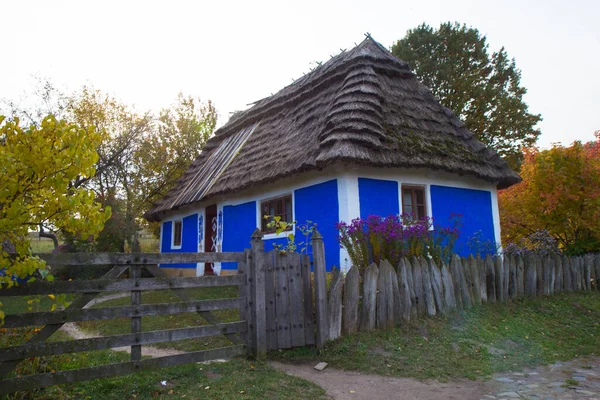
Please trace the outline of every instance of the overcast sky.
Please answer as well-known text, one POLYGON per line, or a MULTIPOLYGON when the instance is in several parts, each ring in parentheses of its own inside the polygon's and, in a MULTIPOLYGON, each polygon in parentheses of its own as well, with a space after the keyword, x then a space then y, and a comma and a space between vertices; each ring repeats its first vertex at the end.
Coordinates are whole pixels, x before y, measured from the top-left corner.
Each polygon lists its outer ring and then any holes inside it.
POLYGON ((370 32, 374 38, 388 48, 409 30, 423 22, 435 27, 445 21, 458 21, 476 28, 487 37, 492 52, 503 45, 522 71, 522 83, 528 90, 526 97, 531 112, 542 114, 540 145, 547 148, 553 141, 568 144, 577 139, 590 141, 600 124, 600 0, 540 1, 523 0, 483 1, 455 0, 369 1, 223 1, 54 1, 0 0, 1 21, 0 26, 0 98, 19 99, 32 88, 32 74, 47 78, 65 91, 75 90, 86 84, 113 94, 123 102, 135 105, 138 110, 157 110, 172 103, 179 91, 215 102, 222 125, 233 111, 243 109, 250 103, 276 92, 313 67, 316 61, 323 61, 363 40, 365 32, 370 32))

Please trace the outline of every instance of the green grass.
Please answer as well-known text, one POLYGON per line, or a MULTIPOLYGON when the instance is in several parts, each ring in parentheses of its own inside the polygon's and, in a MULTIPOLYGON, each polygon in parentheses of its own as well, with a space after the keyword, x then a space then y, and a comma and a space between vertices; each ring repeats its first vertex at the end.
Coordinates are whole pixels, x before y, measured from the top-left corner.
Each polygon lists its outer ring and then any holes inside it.
POLYGON ((521 369, 525 367, 571 359, 580 355, 600 355, 600 291, 514 301, 507 304, 488 304, 446 317, 428 318, 394 330, 363 333, 347 336, 329 344, 321 351, 308 347, 271 353, 272 357, 285 362, 312 362, 316 360, 328 362, 332 367, 384 375, 423 378, 448 379, 458 377, 474 378, 500 371, 521 369))
MULTIPOLYGON (((197 313, 184 313, 182 314, 142 317, 142 332, 190 327, 209 324, 197 313)), ((185 351, 196 351, 227 346, 232 343, 223 335, 184 340, 179 341, 153 344, 153 346, 161 348, 170 348, 185 351)), ((90 332, 97 332, 104 336, 130 333, 130 318, 122 318, 105 321, 88 321, 77 323, 82 330, 90 332)), ((237 297, 237 287, 215 287, 211 288, 188 289, 187 293, 195 299, 208 299, 231 298, 237 297)), ((178 302, 182 300, 170 291, 153 291, 142 293, 142 304, 178 302)), ((231 322, 239 320, 239 309, 214 310, 213 314, 222 322, 231 322)), ((94 308, 128 305, 130 301, 130 296, 113 300, 97 304, 94 308)))

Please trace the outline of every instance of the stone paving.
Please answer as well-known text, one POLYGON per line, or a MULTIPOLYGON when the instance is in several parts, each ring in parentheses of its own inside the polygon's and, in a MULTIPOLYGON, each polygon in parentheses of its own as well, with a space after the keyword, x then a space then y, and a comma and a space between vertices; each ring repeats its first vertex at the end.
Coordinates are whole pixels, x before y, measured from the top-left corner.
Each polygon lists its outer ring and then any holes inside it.
POLYGON ((490 393, 482 396, 481 400, 508 399, 556 400, 571 399, 579 399, 600 400, 600 357, 581 358, 567 362, 558 362, 551 365, 521 372, 507 372, 494 375, 492 379, 488 381, 490 393))

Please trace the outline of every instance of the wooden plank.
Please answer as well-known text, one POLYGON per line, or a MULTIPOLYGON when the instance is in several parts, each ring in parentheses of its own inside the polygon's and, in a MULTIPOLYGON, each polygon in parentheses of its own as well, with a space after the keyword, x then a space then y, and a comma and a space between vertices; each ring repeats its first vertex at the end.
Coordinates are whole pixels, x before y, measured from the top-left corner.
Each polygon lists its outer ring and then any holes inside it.
POLYGON ((459 280, 459 286, 462 304, 465 309, 472 307, 472 301, 466 282, 464 274, 464 269, 460 258, 458 255, 454 254, 452 258, 452 263, 454 264, 453 268, 457 271, 457 275, 459 280))
MULTIPOLYGON (((56 324, 47 324, 36 334, 30 339, 28 343, 38 343, 44 341, 62 327, 63 323, 58 323, 56 324)), ((80 297, 74 300, 66 309, 70 311, 82 308, 86 305, 98 295, 97 293, 83 293, 80 297)), ((20 361, 16 360, 14 361, 8 361, 0 364, 0 378, 4 377, 17 366, 20 361)), ((102 278, 109 279, 117 278, 129 268, 126 266, 115 266, 105 274, 102 278)))
POLYGON ((56 355, 89 351, 102 350, 119 347, 166 342, 171 342, 180 340, 212 336, 247 331, 247 321, 234 322, 177 329, 144 332, 132 334, 115 335, 57 342, 46 342, 28 343, 24 345, 0 348, 0 361, 20 360, 25 358, 56 355))
POLYGON ((589 253, 588 258, 589 256, 590 268, 590 290, 596 290, 597 279, 596 274, 595 267, 594 262, 595 264, 595 255, 589 253))
POLYGON ((70 322, 97 320, 104 320, 118 318, 126 318, 159 315, 169 315, 190 312, 220 310, 234 308, 239 308, 239 304, 247 299, 235 298, 230 298, 226 299, 204 300, 196 300, 184 302, 166 303, 148 304, 138 305, 82 309, 73 309, 69 308, 61 311, 11 314, 5 316, 5 321, 4 328, 13 328, 27 326, 39 326, 49 324, 56 324, 70 322))
POLYGON ((418 261, 419 261, 421 268, 422 277, 423 285, 423 289, 425 304, 428 315, 432 316, 436 315, 436 310, 432 287, 431 276, 428 264, 424 257, 419 257, 418 261))
POLYGON ((542 258, 538 256, 539 257, 535 257, 536 275, 536 296, 540 296, 544 294, 543 285, 543 281, 544 277, 543 275, 542 258))
POLYGON ((525 292, 524 286, 525 278, 525 264, 524 260, 522 256, 517 256, 516 261, 516 280, 517 278, 516 287, 516 293, 517 297, 522 298, 525 292))
POLYGON ((563 256, 562 260, 563 270, 563 275, 564 291, 567 292, 572 292, 573 290, 572 278, 571 269, 571 261, 570 257, 566 256, 563 256))
POLYGON ((49 386, 117 376, 121 376, 147 369, 152 369, 185 364, 208 361, 216 359, 229 358, 246 354, 246 345, 237 345, 228 347, 155 358, 132 362, 105 365, 97 367, 63 371, 27 376, 18 378, 6 379, 0 381, 0 393, 9 393, 17 391, 29 391, 33 389, 49 386))
POLYGON ((537 294, 536 286, 537 284, 537 274, 536 257, 531 255, 526 257, 525 268, 525 295, 528 297, 535 297, 537 294))
POLYGON ((6 289, 2 289, 3 296, 19 296, 64 293, 116 291, 147 290, 161 290, 183 288, 214 287, 223 286, 231 286, 244 284, 244 277, 237 275, 228 275, 226 276, 186 277, 164 278, 142 278, 138 279, 134 282, 128 279, 107 279, 72 281, 62 281, 46 282, 38 281, 6 289))
POLYGON ((595 255, 594 267, 596 276, 596 282, 595 280, 597 290, 600 290, 600 253, 595 255))
POLYGON ((315 291, 316 325, 316 345, 318 349, 323 348, 327 340, 327 326, 328 322, 327 311, 327 306, 326 269, 324 247, 323 238, 319 232, 315 230, 312 236, 313 259, 315 291))
POLYGON ((367 331, 375 329, 376 323, 376 310, 377 286, 379 270, 376 264, 372 263, 365 271, 363 279, 363 298, 360 329, 362 331, 367 331))
POLYGON ((547 273, 545 273, 545 276, 547 276, 547 281, 545 289, 546 290, 548 295, 550 295, 554 293, 555 277, 555 270, 554 257, 550 256, 546 256, 544 260, 547 266, 547 273))
MULTIPOLYGON (((195 311, 205 320, 210 324, 214 324, 222 322, 209 310, 201 310, 195 311)), ((144 266, 144 268, 156 278, 166 278, 167 276, 165 272, 156 265, 144 266)), ((195 300, 194 297, 189 294, 186 289, 171 289, 171 293, 178 297, 184 301, 188 301, 195 300)), ((227 334, 226 337, 233 343, 246 343, 238 334, 227 334)), ((248 288, 247 292, 250 293, 251 287, 249 284, 250 275, 246 274, 247 275, 238 275, 243 282, 241 285, 246 285, 248 288)), ((251 300, 251 298, 241 299, 247 303, 251 300)), ((246 266, 251 266, 248 262, 246 266)))
MULTIPOLYGON (((247 299, 251 298, 250 297, 248 292, 248 288, 246 276, 248 267, 250 260, 250 249, 245 249, 244 253, 246 257, 245 261, 241 262, 238 262, 238 267, 237 274, 243 276, 245 280, 244 284, 238 286, 238 297, 246 299, 247 300, 240 303, 239 308, 239 320, 244 321, 248 321, 248 303, 247 299)), ((241 333, 242 340, 246 341, 248 336, 244 333, 241 333)), ((246 332, 246 329, 243 331, 246 332)))
POLYGON ((427 315, 427 308, 425 300, 425 296, 423 282, 422 267, 420 262, 417 257, 413 257, 411 261, 413 274, 413 282, 415 293, 415 299, 417 307, 417 316, 420 317, 427 315))
POLYGON ((396 326, 400 326, 403 318, 402 314, 402 302, 397 272, 390 263, 390 269, 389 278, 392 284, 393 307, 394 323, 396 326))
POLYGON ((555 281, 554 290, 555 293, 559 293, 563 291, 563 272, 562 259, 559 255, 555 255, 554 257, 555 269, 555 276, 554 283, 555 281))
POLYGON ((296 253, 288 253, 288 276, 289 290, 290 316, 291 340, 292 347, 305 346, 304 307, 303 285, 302 274, 301 255, 296 253))
POLYGON ((405 259, 400 259, 397 271, 397 278, 399 287, 400 295, 402 318, 405 321, 410 321, 411 317, 412 304, 411 293, 410 282, 407 275, 408 274, 408 270, 405 259))
POLYGON ((275 291, 277 326, 277 337, 278 347, 282 349, 291 348, 290 310, 289 305, 290 300, 289 293, 288 270, 288 254, 282 255, 277 254, 274 256, 275 264, 275 291))
POLYGON ((359 295, 359 285, 360 275, 356 266, 352 266, 346 275, 343 287, 343 306, 342 329, 342 334, 351 334, 358 331, 358 319, 359 295))
POLYGON ((406 276, 407 278, 406 282, 409 289, 409 293, 411 301, 410 303, 411 307, 410 310, 410 314, 412 319, 416 319, 418 315, 418 311, 416 298, 416 294, 413 274, 413 270, 412 266, 410 262, 407 258, 402 258, 403 262, 406 267, 406 272, 407 272, 406 276))
POLYGON ((446 307, 447 311, 451 311, 456 310, 457 306, 456 299, 452 277, 449 270, 445 263, 442 263, 441 272, 442 281, 444 288, 444 295, 446 307))
POLYGON ((508 261, 508 274, 509 272, 508 281, 508 297, 512 299, 516 297, 517 289, 517 275, 516 271, 517 267, 517 262, 515 258, 511 255, 506 258, 508 261))
POLYGON ((265 260, 266 264, 265 269, 265 301, 266 323, 266 332, 267 350, 274 350, 279 349, 277 339, 278 334, 277 327, 277 312, 275 282, 276 281, 275 274, 275 259, 278 255, 276 250, 273 250, 265 254, 265 260))
POLYGON ((487 272, 485 262, 479 255, 476 259, 476 267, 478 271, 479 275, 480 296, 482 303, 488 301, 487 284, 486 285, 487 277, 487 272))
POLYGON ((310 257, 307 255, 302 255, 302 275, 303 285, 304 307, 305 342, 307 345, 311 345, 315 344, 315 331, 313 307, 312 277, 310 267, 310 257))
POLYGON ((342 314, 342 303, 343 279, 342 275, 337 268, 333 267, 332 272, 333 278, 330 287, 328 302, 328 340, 335 340, 341 336, 342 314))
POLYGON ((477 261, 471 254, 468 259, 463 262, 464 267, 469 270, 471 281, 471 290, 473 302, 476 305, 482 305, 481 292, 480 273, 479 273, 477 261))
POLYGON ((591 290, 592 286, 591 273, 591 271, 593 268, 589 255, 586 255, 582 257, 583 265, 583 274, 584 286, 585 290, 591 290))
POLYGON ((433 259, 429 258, 428 260, 428 264, 432 286, 433 295, 437 313, 445 313, 447 308, 445 302, 443 285, 441 276, 441 272, 437 265, 433 259))
POLYGON ((148 265, 182 263, 203 263, 226 262, 245 262, 245 256, 243 252, 213 252, 199 253, 195 252, 193 253, 73 253, 51 254, 36 254, 42 259, 52 266, 71 266, 94 265, 148 265))
POLYGON ((255 341, 254 343, 255 347, 251 349, 253 356, 259 360, 265 360, 267 350, 266 337, 266 322, 265 299, 265 273, 266 265, 265 260, 264 243, 262 239, 262 234, 258 228, 254 232, 251 239, 252 253, 252 270, 251 283, 254 289, 251 291, 252 297, 252 306, 254 309, 253 333, 255 341))
MULTIPOLYGON (((135 336, 142 332, 142 317, 137 315, 131 317, 131 334, 135 336)), ((136 287, 140 279, 141 277, 141 266, 137 265, 132 265, 130 268, 130 278, 133 282, 136 287)), ((132 345, 131 348, 130 355, 131 361, 137 361, 141 360, 142 356, 142 348, 141 343, 137 345, 132 345)), ((141 291, 137 290, 131 290, 131 306, 139 306, 142 302, 141 291)))
POLYGON ((503 260, 500 255, 496 255, 494 258, 495 277, 496 277, 495 283, 496 299, 499 302, 505 301, 503 286, 504 288, 504 268, 505 268, 503 260))
POLYGON ((486 283, 487 297, 489 302, 496 302, 496 275, 494 263, 492 257, 489 253, 485 258, 486 278, 486 283))
POLYGON ((378 290, 376 306, 376 326, 380 329, 393 329, 395 325, 394 300, 392 281, 392 277, 396 277, 392 266, 387 260, 383 260, 380 264, 379 269, 379 273, 377 281, 377 288, 378 290))

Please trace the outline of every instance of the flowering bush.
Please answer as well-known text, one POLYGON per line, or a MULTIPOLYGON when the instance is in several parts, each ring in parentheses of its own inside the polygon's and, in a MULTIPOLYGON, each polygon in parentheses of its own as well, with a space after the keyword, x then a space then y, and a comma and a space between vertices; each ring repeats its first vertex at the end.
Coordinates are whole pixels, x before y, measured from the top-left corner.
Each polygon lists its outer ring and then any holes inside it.
POLYGON ((504 255, 523 256, 531 254, 540 256, 555 255, 561 254, 561 251, 557 242, 547 230, 538 230, 523 238, 517 243, 511 243, 503 248, 504 255))
POLYGON ((461 216, 453 213, 450 217, 451 226, 444 227, 434 224, 433 218, 425 218, 418 220, 413 220, 410 215, 403 214, 399 216, 393 215, 384 218, 376 215, 372 215, 365 219, 359 218, 352 220, 350 224, 339 222, 336 226, 340 234, 340 245, 347 250, 351 261, 361 271, 372 262, 378 263, 385 258, 393 265, 397 265, 401 257, 418 256, 430 256, 437 261, 449 261, 454 244, 459 235, 460 220, 461 216))

